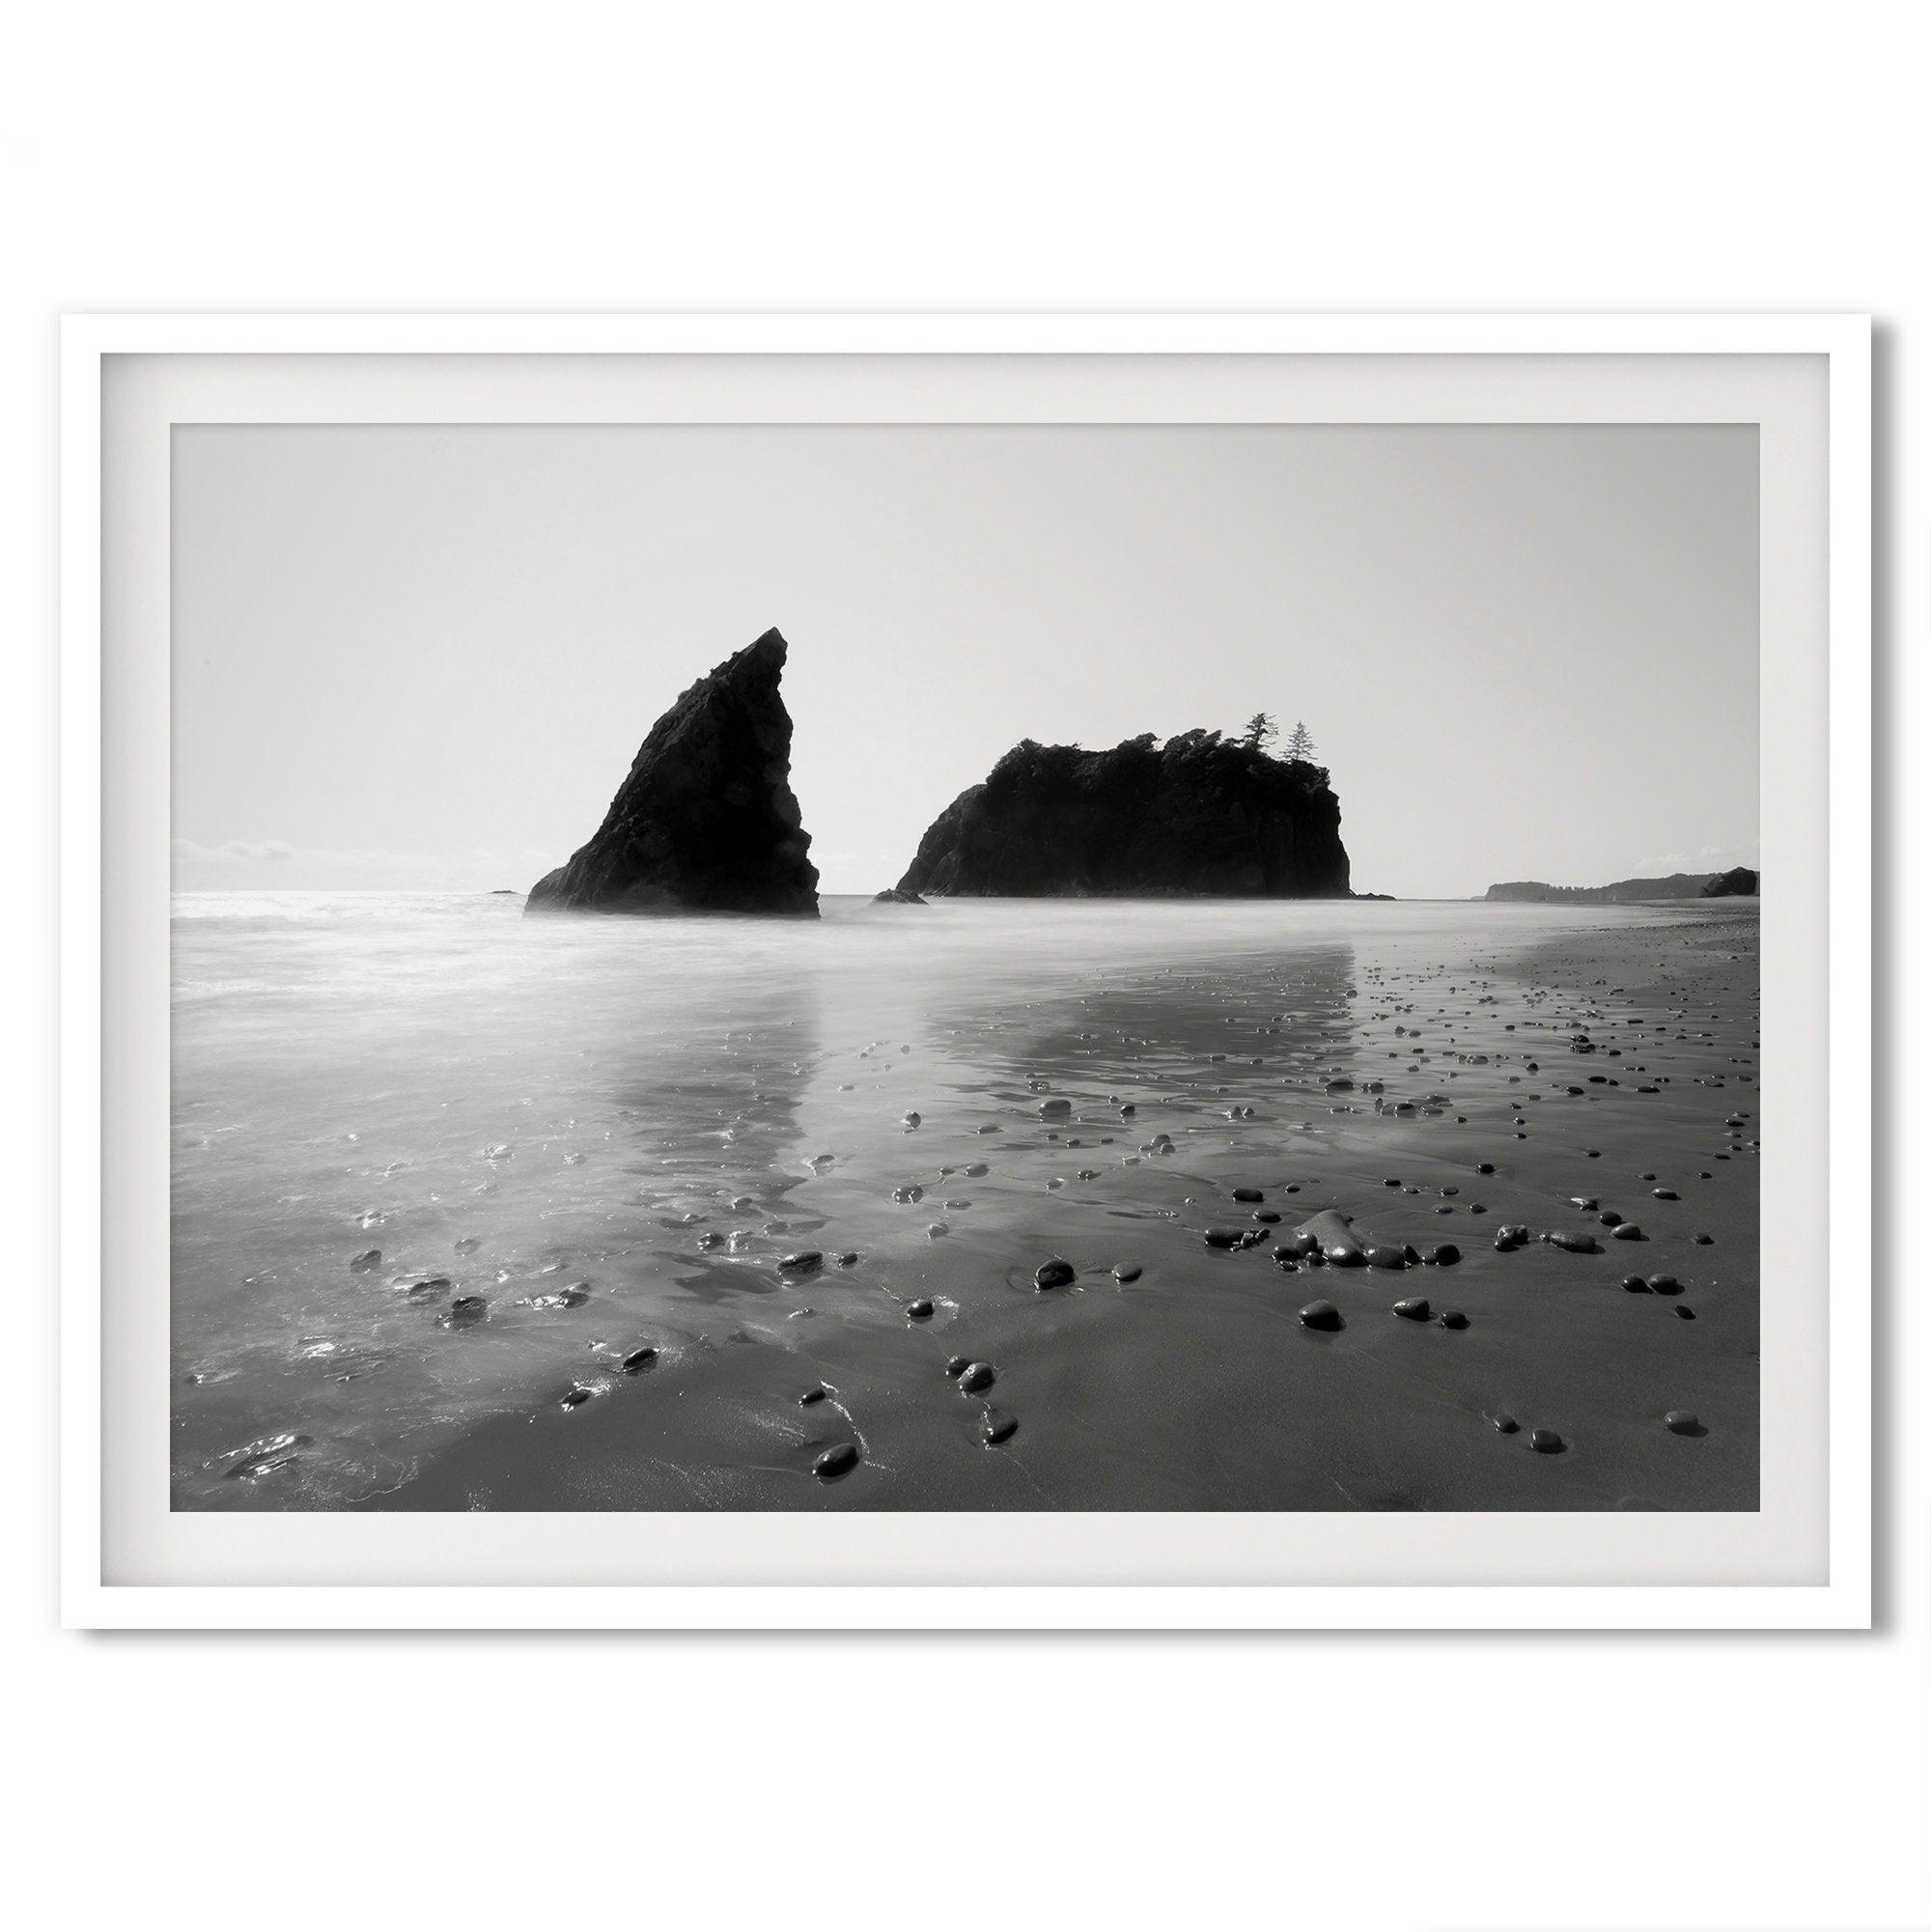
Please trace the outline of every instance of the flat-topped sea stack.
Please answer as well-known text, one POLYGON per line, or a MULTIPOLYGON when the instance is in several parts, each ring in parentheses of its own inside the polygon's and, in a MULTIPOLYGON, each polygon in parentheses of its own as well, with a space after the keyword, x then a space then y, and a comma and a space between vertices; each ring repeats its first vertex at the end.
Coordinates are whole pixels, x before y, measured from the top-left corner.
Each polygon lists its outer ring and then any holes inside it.
POLYGON ((1275 759, 1261 748, 1197 730, 1161 743, 1151 733, 1102 752, 1023 742, 1002 757, 985 781, 961 794, 930 826, 899 885, 902 891, 942 896, 1349 897, 1351 866, 1339 833, 1340 811, 1326 771, 1308 763, 1275 759))
POLYGON ((696 911, 818 916, 817 875, 788 775, 793 725, 778 689, 788 646, 774 628, 688 687, 650 731, 597 833, 563 865, 537 882, 528 895, 525 912, 572 910, 639 914, 696 911))

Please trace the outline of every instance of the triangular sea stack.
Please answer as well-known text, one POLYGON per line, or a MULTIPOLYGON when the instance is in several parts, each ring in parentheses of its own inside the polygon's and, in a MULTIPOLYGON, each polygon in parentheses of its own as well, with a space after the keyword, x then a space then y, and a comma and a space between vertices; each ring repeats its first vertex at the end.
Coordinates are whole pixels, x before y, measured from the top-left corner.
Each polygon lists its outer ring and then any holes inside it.
POLYGON ((818 916, 817 875, 788 775, 793 724, 778 689, 788 645, 774 628, 688 687, 646 737, 599 830, 566 864, 536 882, 525 910, 580 910, 622 913, 704 911, 818 916))

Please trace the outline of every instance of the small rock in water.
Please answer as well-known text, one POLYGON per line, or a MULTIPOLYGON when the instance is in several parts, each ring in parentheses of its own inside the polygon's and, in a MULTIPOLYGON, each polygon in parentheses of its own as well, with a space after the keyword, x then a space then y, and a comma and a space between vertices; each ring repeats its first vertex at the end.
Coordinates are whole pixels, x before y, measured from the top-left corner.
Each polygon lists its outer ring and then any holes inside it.
POLYGON ((1426 1297, 1411 1297, 1402 1300, 1393 1304, 1392 1312, 1399 1317, 1415 1322, 1426 1322, 1431 1314, 1430 1304, 1426 1297))
POLYGON ((1680 1196, 1676 1190, 1665 1188, 1659 1187, 1651 1190, 1653 1197, 1660 1200, 1668 1201, 1678 1200, 1680 1196))
POLYGON ((1632 1274, 1623 1277, 1621 1285, 1627 1293, 1650 1293, 1648 1281, 1639 1275, 1632 1274))
POLYGON ((1678 1296, 1683 1292, 1682 1285, 1675 1277, 1665 1274, 1656 1274, 1648 1277, 1647 1286, 1652 1293, 1665 1296, 1678 1296))
POLYGON ((439 1325, 450 1328, 472 1326, 486 1319, 488 1311, 487 1299, 481 1296, 472 1295, 458 1297, 444 1313, 437 1318, 439 1325))
POLYGON ((1639 1242, 1645 1239, 1642 1231, 1638 1224, 1629 1221, 1623 1221, 1613 1227, 1612 1238, 1619 1241, 1632 1242, 1639 1242))
POLYGON ((934 1303, 930 1298, 918 1298, 907 1303, 905 1311, 908 1317, 914 1320, 927 1320, 934 1314, 934 1303))
POLYGON ((1497 1432, 1505 1435, 1516 1433, 1521 1425, 1513 1416, 1503 1412, 1492 1417, 1493 1425, 1497 1432))
POLYGON ((1679 1302, 1673 1306, 1673 1313, 1680 1319, 1693 1321, 1695 1317, 1693 1310, 1686 1304, 1679 1302))
POLYGON ((1076 1272, 1070 1263, 1056 1257, 1048 1260, 1039 1265, 1034 1274, 1035 1288, 1041 1292, 1069 1285, 1076 1277, 1076 1272))
POLYGON ((1052 1097, 1040 1102, 1037 1111, 1041 1119, 1064 1118, 1072 1113, 1072 1102, 1062 1097, 1052 1097))
POLYGON ((909 1111, 903 1116, 904 1124, 909 1130, 916 1130, 921 1124, 921 1115, 915 1111, 909 1111))
POLYGON ((970 1360, 959 1374, 957 1380, 962 1392, 976 1393, 992 1386, 996 1379, 995 1372, 990 1363, 970 1360))
POLYGON ((1459 1247, 1450 1243, 1435 1245, 1426 1255, 1427 1264, 1437 1266, 1449 1266, 1457 1264, 1462 1259, 1459 1247))
POLYGON ((840 1267, 850 1267, 855 1265, 859 1258, 857 1251, 847 1251, 839 1253, 835 1258, 836 1265, 840 1267))
POLYGON ((480 1247, 481 1243, 479 1238, 469 1237, 457 1240, 453 1245, 453 1251, 460 1253, 471 1253, 480 1247))
POLYGON ((1116 1279, 1123 1283, 1129 1283, 1141 1277, 1142 1270, 1139 1265, 1123 1263, 1115 1266, 1111 1272, 1116 1279))
POLYGON ((926 1229, 928 1239, 939 1239, 945 1237, 950 1232, 948 1223, 940 1221, 929 1224, 926 1229))
POLYGON ((1245 1187, 1237 1187, 1231 1190, 1231 1198, 1237 1202, 1247 1203, 1260 1203, 1265 1197, 1263 1190, 1245 1187))
POLYGON ((1519 1224, 1505 1224, 1497 1228, 1494 1245, 1497 1252, 1509 1252, 1525 1246, 1529 1238, 1529 1231, 1526 1226, 1519 1224))
POLYGON ((860 1452, 855 1444, 847 1442, 833 1445, 821 1453, 813 1464, 813 1474, 822 1482, 833 1482, 848 1474, 860 1462, 860 1452))
POLYGON ((643 1345, 621 1358, 621 1367, 626 1374, 636 1375, 650 1368, 658 1358, 658 1350, 654 1345, 643 1345))
POLYGON ((1687 1410, 1672 1410, 1664 1415, 1665 1426, 1672 1433, 1685 1436, 1696 1436, 1705 1433, 1694 1413, 1687 1410))
POLYGON ((1380 1269, 1402 1269, 1407 1265, 1406 1256, 1402 1249, 1380 1244, 1371 1244, 1361 1250, 1362 1258, 1369 1266, 1380 1269))
POLYGON ((1447 1330, 1466 1330, 1469 1325, 1469 1317, 1462 1311, 1453 1309, 1443 1311, 1440 1318, 1440 1326, 1447 1330))
POLYGON ((382 1257, 379 1248, 372 1248, 352 1256, 349 1263, 350 1272, 366 1272, 379 1267, 382 1257))
POLYGON ((813 1272, 823 1265, 824 1256, 821 1251, 806 1249, 781 1258, 777 1265, 782 1273, 794 1274, 813 1272))
POLYGON ((982 1424, 982 1439, 988 1446, 1003 1443, 1013 1437, 1019 1427, 1018 1418, 1002 1411, 988 1410, 982 1424))
POLYGON ((1567 1252, 1582 1254, 1601 1253, 1601 1247, 1594 1236, 1581 1232, 1559 1230, 1546 1233, 1543 1238, 1545 1242, 1567 1252))
POLYGON ((950 1379, 956 1380, 971 1365, 969 1357, 955 1355, 946 1363, 944 1373, 950 1379))
POLYGON ((592 1400, 599 1391, 593 1386, 581 1384, 574 1384, 561 1399, 560 1406, 567 1410, 577 1408, 592 1400))
POLYGON ((1299 1319, 1303 1326, 1313 1330, 1328 1331, 1338 1330, 1343 1325, 1340 1313, 1332 1303, 1324 1300, 1317 1300, 1302 1306, 1299 1312, 1299 1319))
POLYGON ((1556 1453, 1564 1449, 1565 1443, 1557 1432, 1549 1428, 1536 1428, 1530 1432, 1528 1440, 1530 1448, 1542 1453, 1556 1453))
POLYGON ((1203 1238, 1206 1245, 1217 1249, 1234 1249, 1245 1246, 1251 1230, 1239 1228, 1210 1228, 1205 1230, 1203 1238))
POLYGON ((822 1384, 803 1392, 798 1399, 798 1406, 803 1407, 817 1406, 826 1400, 828 1392, 822 1384))

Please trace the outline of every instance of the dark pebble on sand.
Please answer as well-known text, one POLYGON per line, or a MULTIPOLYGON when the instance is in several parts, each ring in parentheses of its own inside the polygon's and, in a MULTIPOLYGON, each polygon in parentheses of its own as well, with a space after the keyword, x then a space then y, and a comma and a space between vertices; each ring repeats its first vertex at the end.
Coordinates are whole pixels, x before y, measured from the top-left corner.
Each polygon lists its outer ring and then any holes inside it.
POLYGON ((1231 1198, 1237 1202, 1247 1203, 1258 1203, 1265 1199, 1263 1190, 1251 1188, 1239 1187, 1232 1190, 1231 1198))
POLYGON ((1563 1440, 1555 1430, 1545 1428, 1536 1428, 1530 1432, 1528 1440, 1530 1448, 1543 1453, 1559 1453, 1565 1446, 1563 1440))
POLYGON ((855 1265, 859 1258, 857 1251, 846 1251, 839 1254, 835 1257, 836 1265, 840 1267, 850 1267, 855 1265))
POLYGON ((802 1250, 781 1258, 777 1265, 780 1271, 787 1274, 801 1274, 815 1271, 823 1264, 824 1256, 820 1250, 802 1250))
POLYGON ((1619 1241, 1630 1242, 1639 1242, 1645 1239, 1639 1224, 1623 1220, 1612 1229, 1612 1238, 1619 1241))
POLYGON ((1520 1425, 1513 1416, 1504 1413, 1497 1414, 1491 1418, 1493 1425, 1497 1432, 1505 1435, 1515 1433, 1519 1430, 1520 1425))
POLYGON ((462 1296, 456 1299, 445 1313, 437 1318, 440 1325, 451 1328, 471 1326, 486 1319, 488 1312, 487 1299, 480 1296, 462 1296))
POLYGON ((1060 1258, 1052 1258, 1041 1263, 1035 1271, 1034 1279, 1036 1289, 1042 1292, 1069 1285, 1076 1277, 1076 1272, 1071 1264, 1060 1258))
POLYGON ((560 1407, 568 1410, 579 1407, 590 1401, 598 1391, 594 1388, 577 1383, 570 1388, 561 1399, 560 1407))
POLYGON ((1621 1285, 1627 1293, 1650 1293, 1649 1284, 1644 1278, 1638 1275, 1632 1274, 1623 1277, 1621 1285))
POLYGON ((970 1364, 970 1358, 964 1356, 956 1355, 948 1359, 944 1371, 947 1377, 956 1381, 970 1364))
POLYGON ((1557 1230, 1544 1235, 1545 1242, 1567 1252, 1582 1254, 1593 1254, 1601 1251, 1600 1245, 1593 1236, 1583 1233, 1557 1230))
POLYGON ((1425 1297, 1411 1297, 1397 1302, 1393 1306, 1392 1312, 1399 1317, 1417 1322, 1427 1322, 1431 1313, 1430 1303, 1425 1297))
POLYGON ((1111 1271, 1115 1278, 1122 1283, 1128 1283, 1139 1279, 1142 1272, 1138 1265, 1129 1264, 1118 1264, 1111 1271))
POLYGON ((906 1304, 905 1312, 909 1318, 915 1320, 929 1319, 934 1311, 934 1302, 928 1298, 918 1298, 906 1304))
POLYGON ((655 1346, 645 1345, 634 1350, 623 1358, 621 1365, 626 1374, 635 1375, 650 1367, 658 1359, 658 1352, 655 1346))
POLYGON ((993 1385, 996 1379, 995 1372, 990 1364, 978 1361, 969 1361, 956 1378, 961 1390, 969 1393, 979 1392, 993 1385))
POLYGON ((1460 1249, 1453 1244, 1445 1243, 1437 1245, 1429 1250, 1426 1258, 1429 1265, 1445 1266, 1457 1264, 1462 1259, 1460 1249))
POLYGON ((1652 1293, 1666 1296, 1677 1296, 1683 1292, 1681 1283, 1673 1276, 1665 1274, 1656 1274, 1648 1277, 1647 1285, 1652 1293))
POLYGON ((1672 1433, 1685 1436, 1696 1436, 1705 1433, 1694 1413, 1687 1410, 1673 1410, 1665 1414, 1663 1419, 1665 1427, 1672 1433))
POLYGON ((1375 1244, 1362 1249, 1362 1259, 1371 1267, 1382 1269, 1403 1269, 1407 1264, 1403 1250, 1386 1245, 1375 1244))
POLYGON ((802 1393, 798 1399, 798 1407, 810 1407, 822 1403, 827 1399, 827 1390, 821 1385, 802 1393))
POLYGON ((1469 1325, 1469 1317, 1460 1310, 1451 1309, 1443 1311, 1440 1318, 1440 1326, 1444 1329, 1458 1330, 1467 1329, 1469 1325))
POLYGON ((372 1248, 352 1256, 348 1264, 350 1272, 365 1272, 379 1267, 381 1260, 381 1251, 378 1248, 372 1248))
POLYGON ((833 1445, 821 1453, 813 1464, 813 1473, 820 1481, 828 1483, 840 1479, 855 1468, 860 1460, 860 1453, 856 1445, 848 1442, 833 1445))
POLYGON ((1484 1162, 1477 1164, 1477 1173, 1484 1175, 1493 1175, 1496 1171, 1495 1163, 1484 1162))
POLYGON ((1326 1331, 1338 1330, 1343 1325, 1340 1313, 1330 1302, 1318 1300, 1305 1304, 1299 1312, 1299 1318, 1303 1327, 1326 1331))
POLYGON ((1217 1249, 1232 1249, 1245 1246, 1250 1230, 1245 1229, 1212 1228, 1205 1230, 1203 1238, 1206 1245, 1217 1249))
POLYGON ((982 1439, 988 1446, 1003 1443, 1013 1437, 1019 1427, 1018 1418, 1004 1412, 989 1411, 984 1418, 982 1426, 982 1439))
POLYGON ((1679 1319, 1693 1321, 1695 1317, 1693 1310, 1686 1304, 1679 1302, 1674 1305, 1673 1312, 1679 1319))

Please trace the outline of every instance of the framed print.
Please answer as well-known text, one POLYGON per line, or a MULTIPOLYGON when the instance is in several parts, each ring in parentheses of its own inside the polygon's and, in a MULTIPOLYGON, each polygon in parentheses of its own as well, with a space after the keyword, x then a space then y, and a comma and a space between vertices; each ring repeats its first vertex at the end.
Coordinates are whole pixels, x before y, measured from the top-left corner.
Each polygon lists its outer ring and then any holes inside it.
POLYGON ((1869 1623, 1869 325, 1845 317, 70 318, 65 341, 65 1600, 88 1626, 1859 1627, 1869 1623))

